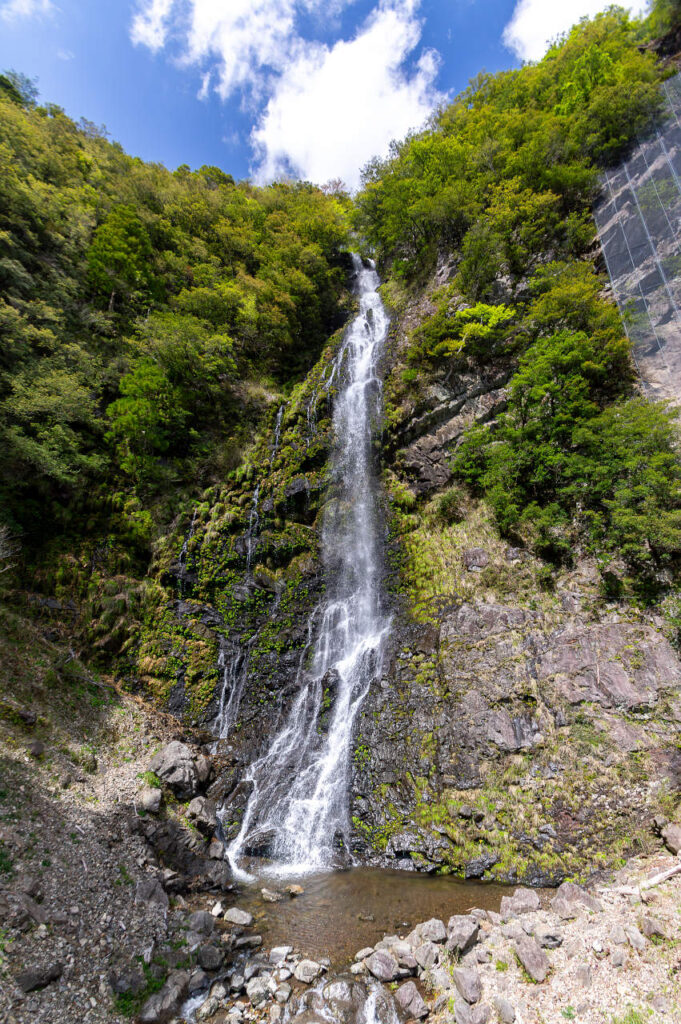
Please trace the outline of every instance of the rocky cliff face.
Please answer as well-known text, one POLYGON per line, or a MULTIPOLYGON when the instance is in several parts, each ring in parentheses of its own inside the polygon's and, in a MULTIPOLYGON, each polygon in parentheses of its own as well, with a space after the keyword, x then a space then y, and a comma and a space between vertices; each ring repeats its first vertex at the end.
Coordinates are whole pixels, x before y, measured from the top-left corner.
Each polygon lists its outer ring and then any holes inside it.
MULTIPOLYGON (((455 872, 468 877, 555 883, 567 876, 584 876, 652 843, 651 817, 670 806, 681 776, 681 665, 658 620, 632 607, 605 599, 597 566, 586 558, 554 575, 534 556, 501 540, 487 509, 451 486, 449 460, 464 431, 474 422, 493 420, 505 406, 505 386, 514 368, 510 362, 487 366, 481 373, 411 381, 404 357, 407 334, 431 308, 428 289, 408 299, 385 296, 395 307, 386 371, 386 424, 383 445, 388 556, 386 587, 392 595, 393 617, 386 669, 365 700, 355 744, 352 799, 355 855, 404 867, 455 872)), ((172 538, 160 555, 158 599, 143 636, 138 661, 141 678, 179 715, 229 736, 219 745, 224 768, 211 796, 227 802, 226 835, 236 832, 248 791, 241 781, 244 767, 263 747, 294 696, 296 673, 307 648, 309 616, 324 586, 318 563, 318 531, 323 500, 334 384, 330 371, 335 338, 307 379, 283 406, 273 401, 270 422, 238 477, 198 506, 190 532, 172 538)), ((329 680, 326 710, 333 702, 333 680, 329 680)), ((440 285, 448 272, 444 266, 432 286, 440 285)))

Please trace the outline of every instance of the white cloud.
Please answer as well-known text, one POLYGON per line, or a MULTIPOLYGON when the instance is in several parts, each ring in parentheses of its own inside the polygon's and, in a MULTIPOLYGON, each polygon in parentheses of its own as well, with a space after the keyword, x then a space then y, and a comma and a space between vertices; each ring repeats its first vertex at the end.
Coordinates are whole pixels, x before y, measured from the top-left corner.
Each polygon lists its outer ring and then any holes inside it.
POLYGON ((170 16, 174 0, 143 0, 139 10, 133 19, 130 32, 132 42, 136 45, 145 45, 154 52, 160 50, 166 42, 170 16))
MULTIPOLYGON (((529 0, 518 0, 511 19, 503 30, 503 43, 523 60, 534 61, 541 59, 546 52, 550 42, 562 33, 568 30, 584 16, 593 16, 608 7, 613 0, 529 0)), ((649 6, 648 0, 622 0, 622 5, 637 15, 645 12, 649 6)))
POLYGON ((432 51, 417 54, 422 30, 417 14, 420 0, 380 0, 354 38, 326 45, 300 35, 301 16, 308 15, 307 24, 323 22, 327 31, 340 12, 357 0, 141 0, 131 30, 131 38, 156 52, 167 44, 171 31, 174 39, 183 40, 180 63, 201 70, 200 99, 205 99, 213 88, 224 101, 236 93, 241 96, 243 106, 253 112, 252 144, 257 158, 256 173, 260 181, 293 173, 318 182, 341 176, 351 187, 358 183, 360 166, 376 153, 384 153, 390 140, 420 126, 441 97, 435 88, 439 56, 432 51), (412 70, 404 70, 405 61, 412 61, 412 70))
POLYGON ((6 0, 0 6, 0 16, 4 21, 9 22, 24 18, 28 18, 49 13, 54 9, 51 0, 6 0))
POLYGON ((421 32, 412 2, 383 2, 352 41, 337 41, 332 47, 317 45, 303 46, 294 62, 283 73, 252 136, 259 162, 257 177, 267 181, 290 173, 320 183, 339 176, 353 189, 359 184, 359 168, 374 155, 385 155, 390 139, 402 137, 410 128, 419 128, 441 97, 434 86, 439 60, 432 50, 423 54, 411 74, 401 69, 404 61, 417 48, 421 32))

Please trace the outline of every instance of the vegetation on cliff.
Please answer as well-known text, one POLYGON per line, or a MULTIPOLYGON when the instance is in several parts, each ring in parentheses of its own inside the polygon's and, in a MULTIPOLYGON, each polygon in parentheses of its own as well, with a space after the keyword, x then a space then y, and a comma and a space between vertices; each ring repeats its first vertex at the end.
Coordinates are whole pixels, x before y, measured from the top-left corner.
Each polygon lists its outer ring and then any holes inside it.
MULTIPOLYGON (((412 332, 404 390, 505 364, 509 366, 508 409, 493 422, 470 430, 453 461, 454 474, 491 502, 501 533, 521 539, 551 561, 569 559, 577 544, 601 554, 619 552, 640 578, 648 579, 681 554, 681 488, 674 417, 667 408, 635 399, 629 346, 616 306, 602 297, 605 279, 593 266, 597 253, 591 209, 599 189, 600 168, 621 158, 660 110, 659 72, 653 52, 641 46, 647 29, 615 8, 575 27, 540 63, 497 75, 480 75, 452 105, 440 111, 429 129, 395 145, 389 159, 369 164, 357 203, 356 223, 394 277, 413 289, 430 276, 438 258, 453 258, 453 281, 432 295, 436 310, 412 332)), ((655 25, 674 16, 664 5, 656 6, 655 25)))

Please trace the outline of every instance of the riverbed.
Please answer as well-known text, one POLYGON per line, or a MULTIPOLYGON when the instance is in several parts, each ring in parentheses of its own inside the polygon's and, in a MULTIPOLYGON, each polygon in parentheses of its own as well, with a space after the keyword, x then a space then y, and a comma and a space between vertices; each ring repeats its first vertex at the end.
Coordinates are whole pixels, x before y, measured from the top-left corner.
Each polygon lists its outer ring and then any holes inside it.
POLYGON ((346 966, 360 948, 373 945, 386 934, 406 934, 418 923, 434 917, 447 921, 451 915, 465 913, 474 907, 498 912, 501 898, 510 891, 502 885, 463 882, 449 877, 424 875, 420 873, 372 868, 357 868, 286 878, 285 884, 299 883, 305 891, 294 899, 288 896, 275 903, 264 901, 260 890, 282 891, 284 882, 263 876, 252 883, 241 885, 238 897, 234 902, 255 916, 254 928, 262 935, 264 948, 290 944, 304 955, 314 958, 328 957, 334 967, 346 966))

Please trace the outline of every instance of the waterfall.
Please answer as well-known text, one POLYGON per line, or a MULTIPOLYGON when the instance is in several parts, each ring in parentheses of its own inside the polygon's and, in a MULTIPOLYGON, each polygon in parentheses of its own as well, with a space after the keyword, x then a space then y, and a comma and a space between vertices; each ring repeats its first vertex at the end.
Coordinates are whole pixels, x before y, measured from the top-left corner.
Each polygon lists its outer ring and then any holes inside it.
POLYGON ((299 872, 332 867, 339 847, 347 849, 350 828, 348 791, 351 749, 356 716, 373 679, 380 673, 382 640, 390 623, 381 605, 382 533, 372 442, 382 409, 382 385, 376 368, 387 333, 388 318, 377 290, 379 280, 372 263, 368 268, 354 255, 359 312, 345 334, 331 373, 340 383, 333 410, 334 443, 330 461, 331 486, 322 526, 322 557, 327 584, 325 596, 308 623, 309 640, 298 669, 298 693, 289 712, 266 752, 250 766, 244 779, 253 785, 239 833, 226 852, 236 873, 243 875, 238 862, 248 851, 265 849, 283 872, 299 872), (328 727, 323 731, 320 715, 328 712, 328 727))

